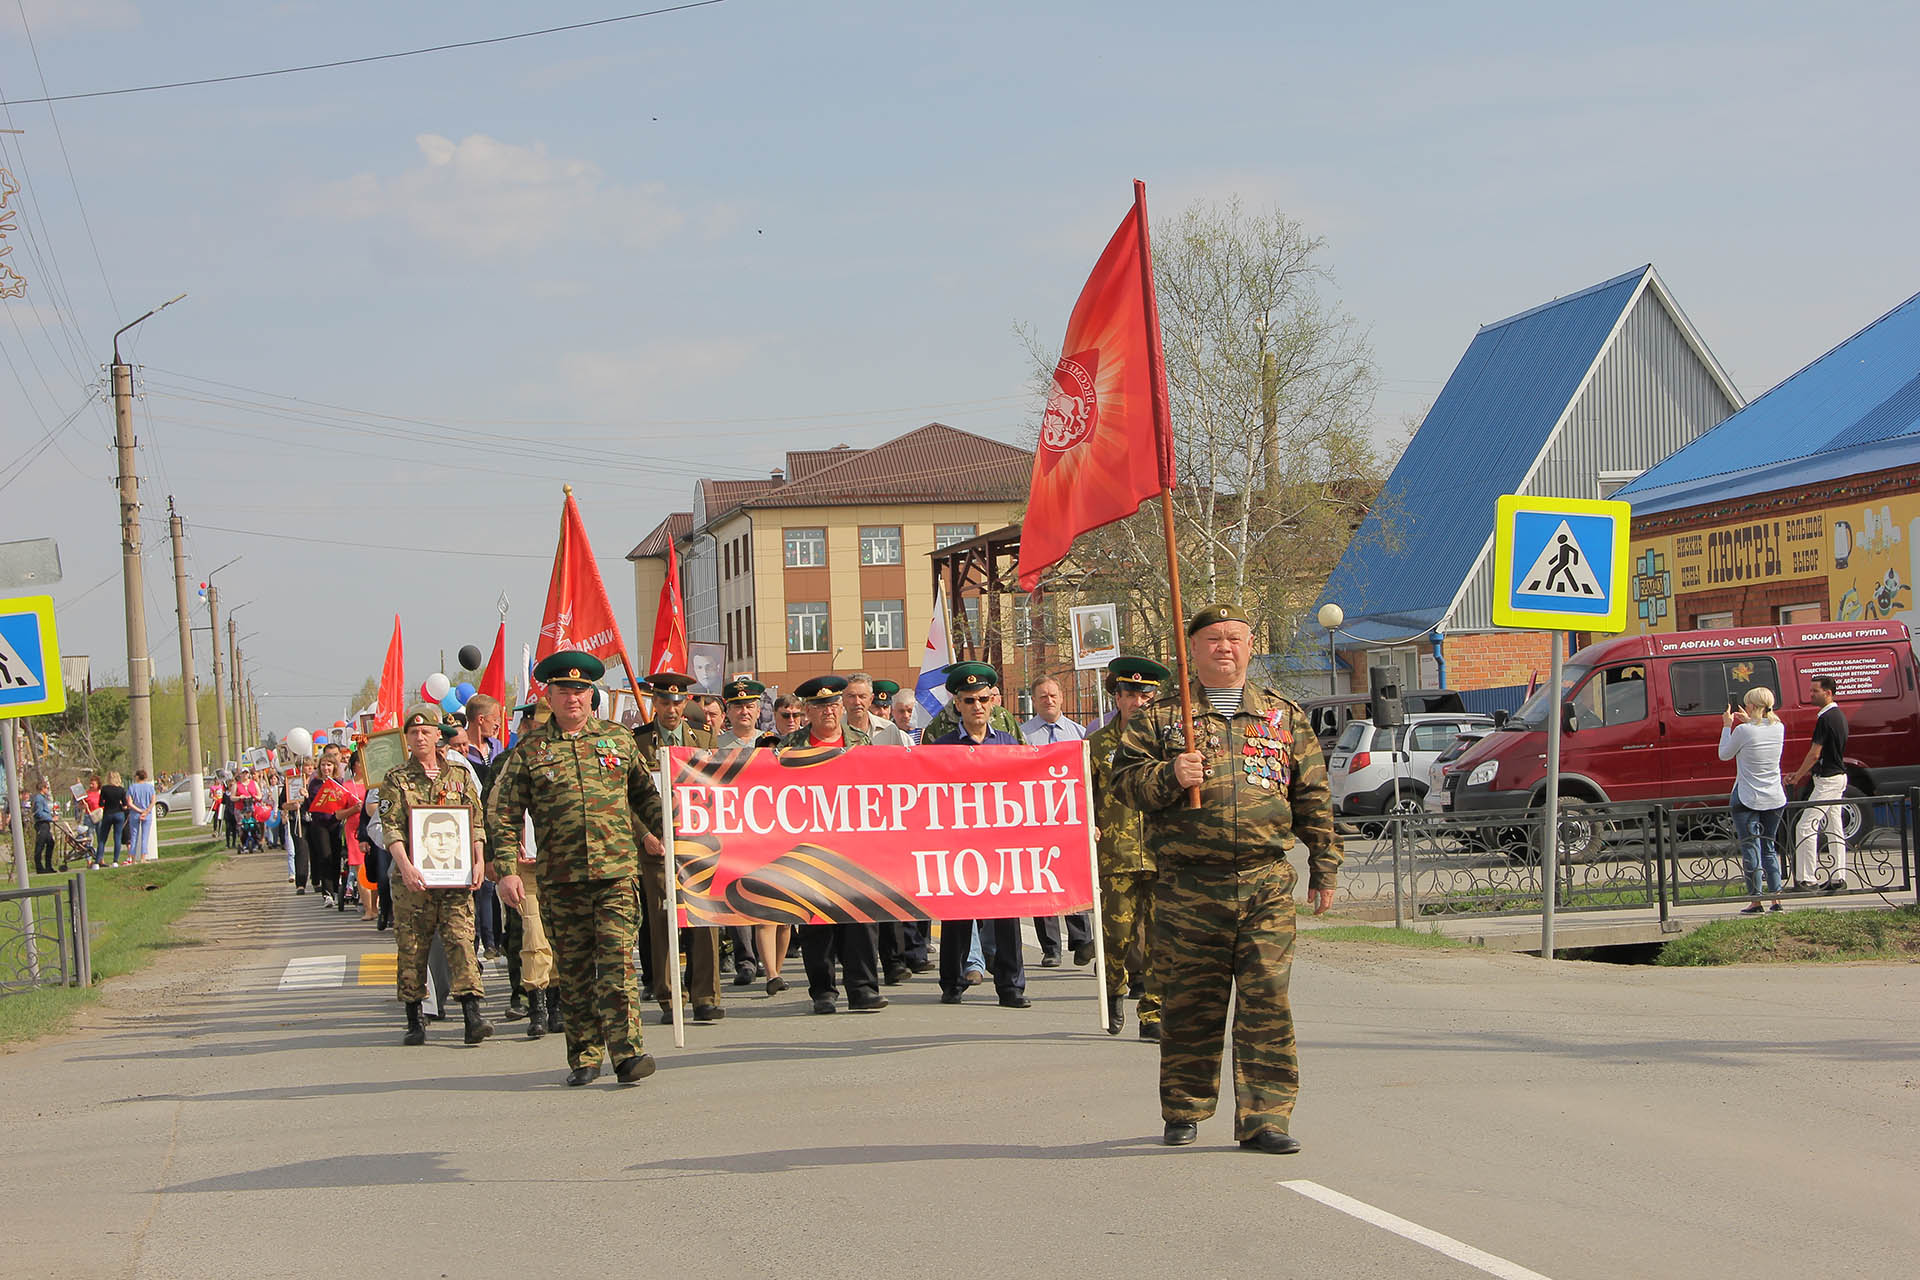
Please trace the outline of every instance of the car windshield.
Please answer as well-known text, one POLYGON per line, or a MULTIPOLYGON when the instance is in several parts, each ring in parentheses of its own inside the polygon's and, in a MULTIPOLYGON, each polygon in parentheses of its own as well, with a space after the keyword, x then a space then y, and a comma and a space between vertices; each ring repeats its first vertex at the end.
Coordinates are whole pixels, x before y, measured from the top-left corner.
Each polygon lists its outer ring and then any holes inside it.
MULTIPOLYGON (((1551 705, 1549 692, 1544 683, 1508 719, 1503 727, 1512 730, 1540 730, 1546 727, 1545 715, 1547 707, 1551 705)), ((1586 677, 1589 669, 1584 666, 1569 665, 1564 667, 1560 701, 1564 703, 1567 693, 1586 677)))
POLYGON ((1437 762, 1446 763, 1458 758, 1475 742, 1484 735, 1485 730, 1459 734, 1439 757, 1437 762))
POLYGON ((1335 750, 1349 752, 1357 750, 1369 726, 1364 721, 1352 720, 1347 723, 1334 747, 1335 750))

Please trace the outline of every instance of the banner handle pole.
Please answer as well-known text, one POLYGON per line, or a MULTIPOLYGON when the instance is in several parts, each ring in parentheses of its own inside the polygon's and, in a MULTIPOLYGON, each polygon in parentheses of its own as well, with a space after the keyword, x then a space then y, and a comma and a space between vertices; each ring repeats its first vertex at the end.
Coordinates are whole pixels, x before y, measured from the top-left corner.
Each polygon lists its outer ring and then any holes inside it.
POLYGON ((1092 895, 1091 922, 1095 952, 1096 1001, 1099 1028, 1104 1033, 1107 1029, 1107 959, 1104 949, 1104 928, 1101 897, 1101 883, 1094 818, 1097 812, 1094 801, 1090 749, 1087 739, 1083 738, 1081 744, 1083 775, 1087 783, 1088 820, 1086 824, 1090 862, 1092 895))
POLYGON ((670 748, 661 743, 659 785, 662 802, 662 837, 666 893, 665 922, 668 933, 668 945, 666 952, 674 1044, 677 1049, 685 1048, 685 1037, 679 957, 677 870, 673 832, 670 748))

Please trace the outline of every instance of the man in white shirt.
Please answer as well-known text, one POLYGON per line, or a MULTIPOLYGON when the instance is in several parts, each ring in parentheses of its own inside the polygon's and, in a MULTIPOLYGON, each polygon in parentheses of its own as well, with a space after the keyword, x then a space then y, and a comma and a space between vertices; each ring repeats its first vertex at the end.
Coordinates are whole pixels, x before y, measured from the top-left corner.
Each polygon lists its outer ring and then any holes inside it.
MULTIPOLYGON (((1031 686, 1030 697, 1037 714, 1022 726, 1022 733, 1028 744, 1037 745, 1084 740, 1087 735, 1082 726, 1064 714, 1064 693, 1061 685, 1053 676, 1043 676, 1031 686)), ((1090 964, 1095 950, 1087 914, 1081 913, 1067 917, 1068 941, 1078 965, 1090 964)), ((1035 931, 1042 951, 1042 967, 1058 967, 1061 963, 1061 943, 1058 917, 1034 918, 1035 931)))

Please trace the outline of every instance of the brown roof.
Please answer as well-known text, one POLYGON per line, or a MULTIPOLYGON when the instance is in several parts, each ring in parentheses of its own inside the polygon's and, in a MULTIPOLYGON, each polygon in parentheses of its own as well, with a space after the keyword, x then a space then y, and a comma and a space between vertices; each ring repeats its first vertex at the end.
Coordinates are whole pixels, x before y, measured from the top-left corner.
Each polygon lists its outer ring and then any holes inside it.
POLYGON ((868 450, 847 450, 839 461, 740 504, 758 509, 888 502, 1021 501, 1028 495, 1034 454, 1029 451, 934 422, 868 450))
MULTIPOLYGON (((704 513, 707 524, 749 499, 780 486, 782 482, 771 478, 746 480, 703 479, 698 482, 704 494, 704 513)), ((684 536, 687 531, 676 532, 676 537, 684 536)))
POLYGON ((669 539, 678 540, 692 531, 692 516, 690 512, 676 512, 671 514, 658 525, 634 548, 625 556, 629 560, 652 557, 664 557, 667 553, 669 539))
POLYGON ((855 450, 843 443, 829 449, 788 451, 786 456, 787 466, 786 478, 791 482, 803 479, 827 467, 846 460, 848 456, 866 450, 855 450))

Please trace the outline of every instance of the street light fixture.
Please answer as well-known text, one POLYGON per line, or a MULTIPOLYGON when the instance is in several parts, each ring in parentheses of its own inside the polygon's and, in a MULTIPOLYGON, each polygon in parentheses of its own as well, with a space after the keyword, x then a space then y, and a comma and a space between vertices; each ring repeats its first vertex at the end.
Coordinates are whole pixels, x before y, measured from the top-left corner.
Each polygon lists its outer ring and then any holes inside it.
POLYGON ((1337 680, 1337 658, 1335 644, 1335 634, 1344 622, 1344 612, 1339 605, 1329 602, 1318 609, 1317 620, 1327 633, 1329 660, 1329 676, 1330 694, 1338 697, 1337 680))

